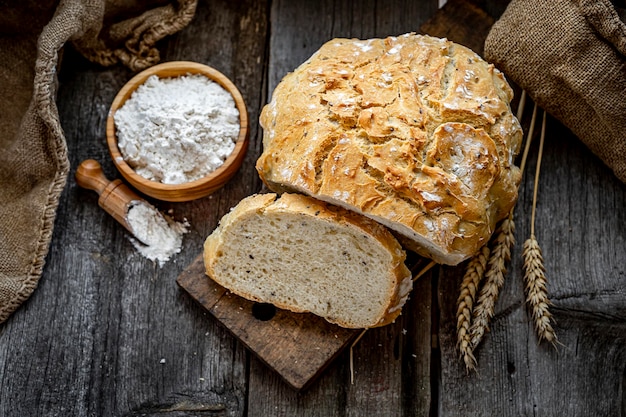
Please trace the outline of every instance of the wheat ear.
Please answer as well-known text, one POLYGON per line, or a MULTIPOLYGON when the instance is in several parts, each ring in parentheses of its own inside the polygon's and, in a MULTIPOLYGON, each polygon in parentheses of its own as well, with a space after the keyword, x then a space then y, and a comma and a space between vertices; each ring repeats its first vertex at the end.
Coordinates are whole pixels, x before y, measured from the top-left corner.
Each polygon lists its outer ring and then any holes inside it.
POLYGON ((468 371, 475 370, 477 364, 473 352, 471 341, 470 331, 472 311, 478 290, 479 285, 484 275, 490 252, 489 246, 485 245, 469 262, 461 285, 461 289, 457 304, 457 346, 461 357, 468 371))
POLYGON ((473 320, 470 330, 471 346, 473 350, 480 342, 484 334, 489 328, 489 323, 494 314, 495 308, 495 304, 498 298, 500 290, 504 283, 504 279, 506 272, 506 264, 510 260, 511 250, 515 242, 514 236, 515 228, 513 217, 513 210, 500 224, 497 230, 492 251, 488 263, 488 268, 485 274, 484 283, 479 295, 478 300, 473 313, 473 320))
MULTIPOLYGON (((510 258, 510 250, 514 243, 513 232, 514 234, 513 207, 507 219, 507 223, 495 233, 499 234, 506 232, 511 236, 501 236, 494 238, 494 241, 508 244, 508 253, 501 247, 497 254, 492 253, 493 258, 490 263, 499 268, 501 275, 495 268, 490 274, 489 285, 485 285, 483 295, 471 315, 476 316, 478 321, 473 323, 471 318, 467 314, 467 308, 471 309, 464 294, 471 293, 469 286, 474 280, 467 278, 470 274, 481 283, 486 267, 475 268, 483 262, 487 262, 489 251, 488 247, 477 254, 469 263, 466 271, 466 278, 462 281, 457 312, 457 345, 460 355, 468 370, 475 369, 476 361, 473 351, 479 343, 488 327, 499 292, 501 286, 500 281, 503 283, 505 269, 502 257, 510 258)), ((536 119, 537 106, 536 103, 533 110, 529 132, 520 168, 523 172, 536 119)), ((527 96, 526 91, 522 91, 517 113, 518 120, 522 119, 527 96)), ((474 289, 474 296, 478 286, 477 284, 474 289)))
MULTIPOLYGON (((485 275, 484 284, 473 312, 473 321, 470 328, 471 346, 472 351, 478 346, 489 326, 490 320, 493 316, 496 302, 504 282, 504 275, 506 271, 506 263, 510 260, 512 248, 515 242, 514 235, 515 230, 514 217, 514 209, 511 209, 507 218, 502 221, 493 240, 494 244, 488 264, 488 269, 485 275)), ((538 106, 535 102, 525 147, 519 171, 523 172, 535 126, 538 106)), ((523 90, 517 116, 522 117, 526 94, 523 90)))
POLYGON ((551 324, 552 316, 549 310, 550 303, 547 292, 547 281, 545 275, 545 271, 541 249, 534 235, 531 235, 531 237, 525 241, 523 253, 524 261, 524 277, 526 289, 526 299, 532 311, 532 317, 535 329, 540 340, 546 340, 554 345, 557 341, 556 335, 551 324))
POLYGON ((534 184, 531 218, 531 233, 530 238, 525 241, 523 248, 523 264, 526 295, 526 300, 532 312, 532 317, 539 341, 546 340, 555 346, 557 339, 554 330, 551 324, 552 316, 549 310, 550 303, 547 290, 547 280, 545 276, 545 270, 541 248, 535 236, 535 219, 538 189, 538 181, 539 177, 545 136, 546 122, 546 113, 544 110, 537 163, 534 184))

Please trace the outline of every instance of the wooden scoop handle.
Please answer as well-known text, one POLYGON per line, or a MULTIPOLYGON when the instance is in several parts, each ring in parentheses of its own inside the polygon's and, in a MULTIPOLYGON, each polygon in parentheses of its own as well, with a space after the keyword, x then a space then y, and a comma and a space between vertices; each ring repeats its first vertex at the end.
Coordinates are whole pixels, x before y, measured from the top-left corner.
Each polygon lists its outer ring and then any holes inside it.
POLYGON ((127 212, 133 202, 141 201, 145 201, 134 192, 119 179, 109 181, 103 173, 101 165, 93 159, 89 159, 82 162, 77 169, 75 177, 78 185, 84 188, 96 191, 100 196, 98 202, 101 207, 127 229, 132 233, 134 233, 127 221, 127 212))
POLYGON ((93 159, 89 159, 82 162, 77 169, 76 174, 76 181, 79 186, 88 189, 96 191, 100 196, 106 188, 111 183, 105 176, 102 170, 100 163, 93 159))

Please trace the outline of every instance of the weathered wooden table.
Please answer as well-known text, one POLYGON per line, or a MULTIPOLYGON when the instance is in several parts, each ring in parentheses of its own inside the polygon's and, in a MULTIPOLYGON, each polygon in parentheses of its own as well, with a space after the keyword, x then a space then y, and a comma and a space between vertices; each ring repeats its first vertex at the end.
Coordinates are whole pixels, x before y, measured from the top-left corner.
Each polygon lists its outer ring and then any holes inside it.
POLYGON ((455 1, 439 12, 437 1, 201 1, 191 26, 161 44, 162 61, 187 60, 210 64, 230 77, 241 90, 250 112, 251 144, 244 165, 227 186, 209 197, 187 203, 154 202, 162 211, 173 209, 175 218, 187 218, 191 225, 181 253, 160 269, 139 255, 128 239, 128 233, 98 206, 96 193, 78 188, 72 176, 80 161, 91 157, 101 161, 109 178, 119 177, 108 156, 104 138, 106 116, 113 97, 132 74, 122 67, 103 69, 66 50, 60 74, 58 103, 73 169, 59 207, 54 235, 42 280, 32 297, 0 328, 0 416, 308 416, 626 416, 626 187, 561 124, 550 117, 539 188, 537 237, 543 248, 559 341, 558 349, 537 342, 524 302, 520 245, 529 235, 533 176, 537 150, 533 147, 516 211, 517 241, 491 329, 477 352, 479 372, 467 374, 455 351, 456 301, 464 267, 436 267, 415 283, 414 293, 396 324, 366 332, 353 349, 354 379, 352 383, 347 349, 305 390, 296 391, 251 353, 176 284, 176 278, 200 254, 203 241, 230 207, 262 187, 253 165, 262 148, 258 114, 277 82, 332 37, 381 37, 422 30, 468 44, 479 52, 486 32, 507 2, 484 2, 475 7, 455 1))

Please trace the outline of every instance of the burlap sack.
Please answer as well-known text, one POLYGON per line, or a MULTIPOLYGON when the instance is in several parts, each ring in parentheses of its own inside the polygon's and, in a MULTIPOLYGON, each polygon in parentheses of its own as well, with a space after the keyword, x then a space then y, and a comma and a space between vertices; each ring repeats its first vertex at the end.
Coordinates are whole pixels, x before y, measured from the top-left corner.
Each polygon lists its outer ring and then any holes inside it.
POLYGON ((493 26, 485 42, 485 58, 497 66, 513 81, 528 92, 537 103, 566 126, 609 166, 621 181, 626 182, 626 25, 623 20, 623 9, 617 8, 608 0, 513 0, 499 20, 493 26))
POLYGON ((154 45, 158 40, 184 27, 195 14, 196 0, 173 0, 168 2, 84 0, 45 1, 32 0, 0 1, 0 322, 4 321, 35 289, 40 278, 51 238, 55 215, 61 192, 65 185, 69 169, 66 145, 55 102, 57 66, 59 62, 59 54, 66 42, 71 41, 90 59, 106 65, 120 62, 135 70, 139 70, 157 62, 159 57, 154 45))

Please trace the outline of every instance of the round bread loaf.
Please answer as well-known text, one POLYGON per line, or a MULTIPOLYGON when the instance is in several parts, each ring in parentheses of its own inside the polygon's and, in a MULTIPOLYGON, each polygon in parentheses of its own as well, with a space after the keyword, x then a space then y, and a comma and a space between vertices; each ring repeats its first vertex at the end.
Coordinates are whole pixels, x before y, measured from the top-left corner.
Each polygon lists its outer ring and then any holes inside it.
POLYGON ((260 123, 264 130, 263 151, 255 167, 270 190, 304 193, 365 215, 387 226, 399 236, 406 247, 440 263, 455 265, 476 253, 490 237, 498 220, 506 216, 515 203, 521 174, 513 162, 522 142, 522 130, 510 107, 513 91, 500 72, 469 49, 444 39, 406 33, 402 36, 371 40, 337 39, 328 42, 308 60, 280 82, 261 114, 260 123))

